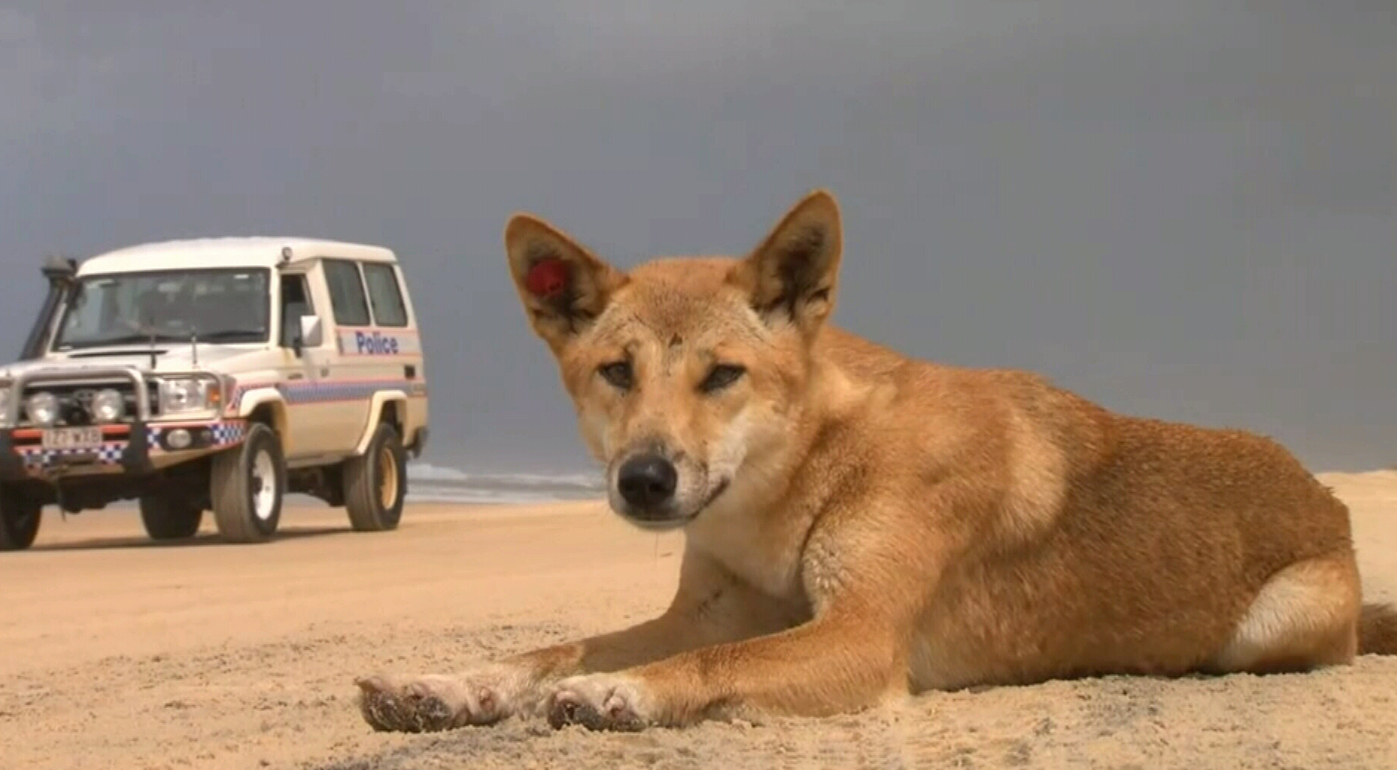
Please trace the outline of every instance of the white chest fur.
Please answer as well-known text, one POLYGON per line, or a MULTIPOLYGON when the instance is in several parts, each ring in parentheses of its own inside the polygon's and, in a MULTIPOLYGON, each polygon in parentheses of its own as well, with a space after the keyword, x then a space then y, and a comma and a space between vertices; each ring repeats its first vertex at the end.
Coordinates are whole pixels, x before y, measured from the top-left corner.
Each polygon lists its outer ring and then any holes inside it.
POLYGON ((775 599, 785 601, 802 597, 801 568, 802 552, 807 526, 793 526, 792 522, 761 517, 728 504, 712 506, 687 527, 685 533, 689 546, 714 559, 753 588, 775 599))

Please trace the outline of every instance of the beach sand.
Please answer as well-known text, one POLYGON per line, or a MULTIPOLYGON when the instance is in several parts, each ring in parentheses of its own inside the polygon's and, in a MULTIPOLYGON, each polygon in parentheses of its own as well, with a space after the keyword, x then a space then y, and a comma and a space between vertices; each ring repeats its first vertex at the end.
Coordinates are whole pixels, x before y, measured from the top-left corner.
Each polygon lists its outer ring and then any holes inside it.
MULTIPOLYGON (((782 720, 762 726, 719 724, 630 735, 591 734, 575 727, 556 733, 533 721, 423 736, 377 734, 361 720, 354 703, 353 676, 379 670, 446 671, 480 659, 633 622, 661 611, 675 585, 681 539, 636 532, 595 503, 497 506, 412 505, 395 533, 349 533, 342 510, 311 506, 286 510, 280 540, 259 546, 223 546, 211 535, 211 520, 197 541, 173 546, 148 543, 133 510, 87 513, 64 520, 51 513, 33 550, 0 556, 0 769, 17 770, 176 768, 520 768, 541 767, 771 768, 820 767, 1397 768, 1397 658, 1362 657, 1352 666, 1299 676, 1196 678, 1176 681, 1112 678, 921 696, 905 707, 828 720, 782 720)), ((1361 566, 1369 599, 1397 600, 1397 472, 1324 475, 1352 507, 1361 566)))

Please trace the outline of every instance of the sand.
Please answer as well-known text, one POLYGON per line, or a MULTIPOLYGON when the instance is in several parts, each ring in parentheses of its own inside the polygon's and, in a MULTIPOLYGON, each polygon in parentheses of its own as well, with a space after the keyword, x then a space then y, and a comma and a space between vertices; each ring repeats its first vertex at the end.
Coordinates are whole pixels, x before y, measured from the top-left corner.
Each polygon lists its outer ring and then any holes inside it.
MULTIPOLYGON (((412 505, 396 533, 349 533, 341 511, 314 506, 286 510, 283 539, 261 546, 222 546, 208 530, 191 544, 151 545, 132 510, 48 518, 32 551, 0 555, 0 768, 7 770, 178 768, 511 768, 548 767, 769 768, 822 767, 1397 768, 1397 658, 1362 657, 1354 666, 1297 676, 1177 679, 1112 678, 920 696, 908 707, 829 720, 783 720, 762 726, 719 724, 630 735, 592 734, 575 727, 556 733, 530 721, 424 736, 376 734, 362 722, 354 705, 353 676, 381 669, 434 671, 638 620, 661 610, 675 584, 680 542, 677 535, 642 535, 612 517, 600 503, 486 507, 412 505)), ((1397 472, 1325 475, 1353 509, 1361 565, 1370 597, 1397 601, 1397 472)))

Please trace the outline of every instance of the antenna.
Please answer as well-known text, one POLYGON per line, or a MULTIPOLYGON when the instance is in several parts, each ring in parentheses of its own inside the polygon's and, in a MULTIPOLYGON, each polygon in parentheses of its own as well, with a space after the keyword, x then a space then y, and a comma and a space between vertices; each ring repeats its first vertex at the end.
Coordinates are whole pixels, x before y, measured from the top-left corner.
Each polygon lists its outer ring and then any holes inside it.
POLYGON ((153 314, 149 308, 145 308, 144 318, 145 330, 148 336, 149 354, 150 360, 149 367, 152 371, 157 367, 156 338, 156 333, 153 314))
POLYGON ((47 344, 55 322, 58 309, 69 299, 70 293, 75 285, 74 278, 77 265, 75 260, 57 255, 50 254, 42 264, 41 271, 48 283, 49 289, 21 350, 20 360, 32 360, 40 357, 47 344))

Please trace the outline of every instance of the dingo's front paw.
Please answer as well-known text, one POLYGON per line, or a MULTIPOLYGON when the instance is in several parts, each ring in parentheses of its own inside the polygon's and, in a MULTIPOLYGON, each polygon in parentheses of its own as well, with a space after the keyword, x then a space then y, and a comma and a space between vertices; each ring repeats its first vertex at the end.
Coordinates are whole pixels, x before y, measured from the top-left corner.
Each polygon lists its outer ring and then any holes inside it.
POLYGON ((430 675, 414 677, 379 675, 358 678, 354 681, 360 690, 359 704, 362 716, 375 730, 401 732, 434 732, 467 726, 493 724, 516 713, 523 677, 504 667, 490 666, 461 675, 430 675))
POLYGON ((635 678, 613 674, 597 674, 572 677, 556 682, 545 704, 549 724, 556 730, 571 724, 579 724, 590 730, 637 731, 651 724, 650 699, 643 683, 635 678))

